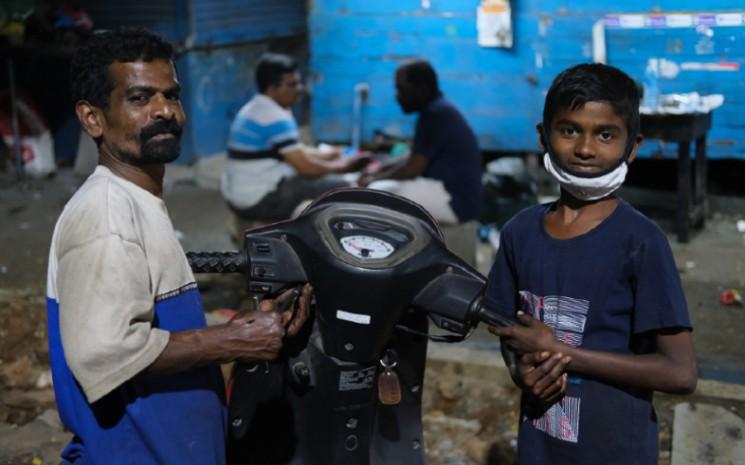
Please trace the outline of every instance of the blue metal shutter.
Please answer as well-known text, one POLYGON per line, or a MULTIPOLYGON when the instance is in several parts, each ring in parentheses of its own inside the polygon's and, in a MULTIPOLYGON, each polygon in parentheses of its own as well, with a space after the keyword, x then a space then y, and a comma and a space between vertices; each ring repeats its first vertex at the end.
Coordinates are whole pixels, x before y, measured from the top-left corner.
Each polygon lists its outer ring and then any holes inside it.
POLYGON ((305 0, 191 0, 191 28, 192 36, 191 45, 215 45, 237 43, 268 38, 287 36, 303 33, 306 29, 305 18, 305 0))
POLYGON ((160 33, 170 40, 176 42, 182 42, 188 34, 187 25, 187 0, 136 0, 104 2, 93 0, 86 0, 81 3, 92 18, 95 29, 105 29, 120 26, 133 26, 144 27, 160 33))

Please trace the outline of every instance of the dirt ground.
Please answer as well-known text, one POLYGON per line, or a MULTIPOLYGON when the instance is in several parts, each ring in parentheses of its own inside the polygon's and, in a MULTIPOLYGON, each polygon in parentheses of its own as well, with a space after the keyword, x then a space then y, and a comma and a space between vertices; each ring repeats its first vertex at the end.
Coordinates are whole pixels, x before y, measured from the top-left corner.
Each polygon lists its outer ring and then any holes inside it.
MULTIPOLYGON (((10 173, 0 172, 0 313, 0 465, 59 463, 58 454, 69 439, 69 433, 63 431, 54 409, 54 397, 49 380, 44 291, 48 248, 54 223, 63 206, 82 180, 68 170, 59 172, 51 179, 17 182, 10 173)), ((430 358, 425 383, 423 410, 428 463, 432 465, 513 464, 516 434, 518 392, 499 363, 495 340, 482 329, 462 345, 467 354, 462 360, 430 358), (476 363, 470 353, 486 354, 489 364, 476 363)), ((702 379, 717 386, 735 386, 739 389, 745 385, 745 351, 740 334, 745 330, 745 306, 722 306, 718 299, 722 290, 735 289, 745 293, 745 233, 737 231, 736 222, 745 218, 745 198, 740 211, 715 212, 704 229, 695 233, 688 244, 679 244, 669 235, 684 286, 695 329, 694 337, 702 379)), ((226 233, 227 211, 217 192, 197 188, 182 169, 174 169, 169 177, 166 202, 186 250, 224 250, 233 248, 226 233)), ((200 279, 206 310, 238 306, 242 295, 241 279, 200 279)), ((656 399, 661 427, 661 465, 670 463, 672 407, 683 399, 673 396, 658 395, 656 399)), ((719 404, 745 419, 745 397, 727 395, 728 390, 702 388, 692 397, 684 400, 719 404)), ((484 245, 479 249, 481 270, 488 268, 491 250, 484 245)), ((654 218, 669 232, 671 218, 670 214, 660 214, 654 218)))

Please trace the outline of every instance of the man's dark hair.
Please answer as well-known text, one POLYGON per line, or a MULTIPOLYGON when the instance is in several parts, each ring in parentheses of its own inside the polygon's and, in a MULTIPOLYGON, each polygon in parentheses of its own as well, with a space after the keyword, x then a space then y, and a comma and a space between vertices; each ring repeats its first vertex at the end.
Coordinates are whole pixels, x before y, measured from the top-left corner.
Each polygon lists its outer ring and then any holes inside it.
POLYGON ((419 89, 420 94, 425 104, 440 95, 440 91, 436 72, 430 63, 425 60, 415 60, 403 64, 398 69, 403 75, 407 83, 414 88, 419 89))
POLYGON ((265 92, 271 86, 280 84, 284 74, 296 72, 298 68, 296 61, 287 55, 274 53, 268 53, 263 55, 259 60, 256 67, 256 83, 260 92, 265 92))
POLYGON ((148 62, 157 59, 174 60, 174 48, 169 42, 159 35, 142 28, 118 28, 111 30, 95 33, 80 47, 76 50, 73 56, 70 69, 70 75, 71 85, 74 101, 84 100, 99 108, 108 108, 109 98, 114 86, 109 77, 109 66, 117 61, 123 63, 141 61, 148 62))
POLYGON ((567 69, 560 73, 554 80, 546 96, 543 113, 543 119, 544 131, 549 132, 553 117, 559 111, 563 109, 576 110, 583 107, 587 102, 608 102, 613 108, 616 114, 626 121, 629 137, 634 138, 639 132, 639 92, 635 82, 626 74, 617 68, 602 64, 580 64, 567 69))

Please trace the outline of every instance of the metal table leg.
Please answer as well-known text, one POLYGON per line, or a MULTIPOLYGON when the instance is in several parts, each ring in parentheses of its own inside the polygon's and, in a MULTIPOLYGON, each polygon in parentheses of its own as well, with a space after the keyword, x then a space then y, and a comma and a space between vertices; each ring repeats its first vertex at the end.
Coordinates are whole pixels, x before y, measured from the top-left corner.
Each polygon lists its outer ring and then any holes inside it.
POLYGON ((695 186, 694 200, 698 208, 700 208, 702 217, 701 223, 702 227, 709 215, 709 209, 707 189, 707 178, 708 172, 707 168, 706 141, 706 134, 696 140, 695 149, 696 164, 695 173, 695 186))
POLYGON ((684 141, 678 143, 677 180, 677 203, 676 226, 678 241, 684 243, 689 241, 689 210, 691 198, 691 172, 690 141, 684 141))

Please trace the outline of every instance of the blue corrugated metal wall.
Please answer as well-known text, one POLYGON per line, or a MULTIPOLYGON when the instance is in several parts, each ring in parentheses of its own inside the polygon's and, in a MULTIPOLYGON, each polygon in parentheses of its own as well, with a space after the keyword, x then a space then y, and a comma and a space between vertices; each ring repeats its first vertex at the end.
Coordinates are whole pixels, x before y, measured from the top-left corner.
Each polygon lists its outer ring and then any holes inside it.
POLYGON ((228 47, 217 47, 203 50, 197 49, 184 54, 179 61, 180 76, 189 92, 182 93, 182 102, 188 117, 183 153, 197 159, 209 157, 225 152, 230 124, 240 108, 255 92, 254 67, 262 53, 269 51, 282 52, 297 57, 303 67, 304 60, 303 51, 296 48, 298 41, 286 40, 269 42, 264 41, 245 43, 228 47))
POLYGON ((229 127, 233 117, 248 98, 252 83, 253 65, 260 54, 265 48, 259 45, 251 44, 238 47, 215 49, 209 52, 189 52, 183 58, 190 91, 182 100, 185 110, 189 116, 188 128, 193 136, 189 138, 188 152, 199 158, 223 152, 225 149, 229 127))
MULTIPOLYGON (((315 136, 323 140, 342 141, 350 139, 354 84, 361 82, 370 83, 370 96, 364 111, 363 131, 368 139, 375 128, 411 135, 414 118, 402 115, 394 99, 393 72, 404 59, 421 56, 432 61, 438 72, 444 92, 461 108, 478 135, 484 149, 504 151, 528 151, 538 149, 534 126, 539 119, 545 92, 556 74, 571 64, 592 61, 592 25, 608 14, 689 11, 726 11, 745 7, 741 0, 701 1, 686 0, 652 1, 633 0, 611 6, 605 1, 512 0, 514 46, 510 49, 481 48, 477 44, 476 11, 479 1, 447 0, 379 0, 375 2, 359 2, 351 0, 314 0, 309 16, 311 70, 313 74, 312 127, 315 136)), ((608 61, 640 79, 648 57, 657 56, 676 62, 731 62, 740 66, 736 72, 681 71, 675 79, 661 79, 661 92, 693 91, 725 94, 725 106, 716 111, 709 141, 709 156, 745 158, 745 124, 739 115, 745 114, 745 26, 739 27, 713 27, 712 46, 697 47, 703 35, 694 28, 668 29, 606 29, 608 61)))
POLYGON ((105 2, 94 0, 85 0, 80 2, 85 8, 94 22, 94 26, 99 29, 121 26, 144 27, 159 32, 173 42, 182 42, 188 33, 188 19, 184 12, 188 11, 188 0, 130 0, 123 2, 117 1, 105 2))
POLYGON ((191 49, 183 56, 184 68, 188 73, 188 90, 183 99, 189 118, 184 151, 197 159, 217 155, 225 151, 229 127, 236 113, 254 92, 254 66, 261 54, 270 48, 269 40, 304 33, 306 27, 305 0, 190 0, 190 35, 187 46, 191 49))
POLYGON ((159 32, 171 40, 188 46, 225 45, 270 38, 288 36, 303 33, 306 27, 305 0, 129 0, 125 2, 104 2, 93 0, 85 0, 81 2, 92 17, 97 28, 106 28, 118 26, 142 26, 159 32))
POLYGON ((224 152, 230 123, 240 107, 254 91, 253 66, 260 54, 273 47, 271 40, 302 34, 306 31, 305 0, 130 0, 126 2, 104 2, 90 0, 81 2, 89 12, 97 28, 108 28, 118 26, 142 26, 159 32, 175 43, 182 52, 177 61, 182 87, 182 101, 187 113, 182 152, 179 163, 187 163, 224 152))
MULTIPOLYGON (((725 95, 725 103, 714 111, 712 128, 708 136, 707 150, 710 158, 745 158, 745 24, 740 27, 728 27, 712 28, 713 37, 696 33, 695 28, 667 29, 607 29, 608 53, 608 62, 621 68, 637 77, 643 76, 646 59, 653 56, 663 57, 678 67, 697 65, 733 65, 728 67, 719 67, 714 70, 681 70, 675 78, 659 80, 661 93, 691 92, 695 91, 703 95, 717 93, 725 95)), ((675 157, 675 145, 668 145, 664 151, 666 156, 675 157)), ((647 153, 654 145, 648 144, 647 153)), ((745 1, 740 6, 745 9, 745 1)))
POLYGON ((192 0, 191 13, 191 23, 192 39, 194 44, 229 44, 252 40, 287 36, 302 33, 306 30, 305 0, 192 0))

